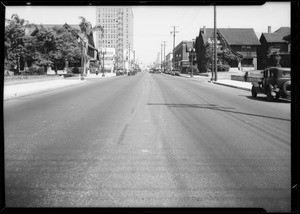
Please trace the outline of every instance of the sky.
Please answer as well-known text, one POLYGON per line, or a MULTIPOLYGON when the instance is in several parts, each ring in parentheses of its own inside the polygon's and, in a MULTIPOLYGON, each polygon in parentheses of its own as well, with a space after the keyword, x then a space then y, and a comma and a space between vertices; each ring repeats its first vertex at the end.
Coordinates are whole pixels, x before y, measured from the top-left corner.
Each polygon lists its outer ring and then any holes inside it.
MULTIPOLYGON (((173 31, 173 26, 177 26, 175 30, 180 32, 176 33, 175 42, 175 46, 183 40, 190 40, 194 39, 198 36, 200 28, 204 27, 209 28, 214 28, 214 15, 213 6, 132 6, 134 18, 134 47, 136 58, 145 65, 153 63, 157 58, 158 54, 161 50, 161 44, 166 40, 165 52, 166 54, 172 51, 173 45, 173 35, 169 32, 173 31)), ((268 26, 271 26, 272 32, 282 27, 290 27, 291 17, 290 6, 290 2, 268 2, 261 6, 216 6, 217 16, 217 28, 253 28, 259 39, 262 32, 267 32, 268 26)), ((13 14, 18 14, 20 18, 27 20, 31 23, 40 24, 80 24, 79 16, 83 16, 95 26, 96 20, 96 6, 6 6, 5 17, 9 20, 13 14)))

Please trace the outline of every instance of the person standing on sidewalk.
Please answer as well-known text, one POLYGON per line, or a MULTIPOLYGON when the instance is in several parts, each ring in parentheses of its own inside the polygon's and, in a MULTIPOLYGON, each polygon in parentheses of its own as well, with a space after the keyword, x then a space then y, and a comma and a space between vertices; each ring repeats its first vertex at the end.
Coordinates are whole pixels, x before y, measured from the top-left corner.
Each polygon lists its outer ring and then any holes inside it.
POLYGON ((245 82, 247 82, 248 75, 248 71, 246 71, 244 77, 245 82))

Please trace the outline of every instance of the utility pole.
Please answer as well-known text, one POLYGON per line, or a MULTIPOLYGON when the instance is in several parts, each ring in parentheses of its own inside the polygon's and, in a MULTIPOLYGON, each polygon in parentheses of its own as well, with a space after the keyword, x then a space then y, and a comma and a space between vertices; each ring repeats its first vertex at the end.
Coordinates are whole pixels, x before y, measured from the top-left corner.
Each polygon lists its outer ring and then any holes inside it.
POLYGON ((173 31, 169 32, 172 34, 173 34, 173 49, 172 54, 173 52, 172 60, 173 64, 172 62, 173 70, 175 67, 175 56, 174 52, 175 46, 175 39, 176 33, 179 33, 179 31, 176 31, 176 27, 179 27, 177 26, 171 26, 173 27, 173 31))
POLYGON ((160 65, 162 71, 162 58, 163 52, 162 54, 163 50, 163 44, 161 44, 161 67, 160 65))
POLYGON ((165 68, 166 64, 165 60, 166 62, 165 57, 165 50, 166 42, 168 41, 163 41, 164 45, 164 59, 163 57, 164 61, 163 59, 164 63, 164 73, 166 68, 166 66, 165 68))
POLYGON ((215 81, 217 81, 217 45, 216 30, 217 30, 216 27, 216 5, 214 5, 214 57, 215 73, 215 81))

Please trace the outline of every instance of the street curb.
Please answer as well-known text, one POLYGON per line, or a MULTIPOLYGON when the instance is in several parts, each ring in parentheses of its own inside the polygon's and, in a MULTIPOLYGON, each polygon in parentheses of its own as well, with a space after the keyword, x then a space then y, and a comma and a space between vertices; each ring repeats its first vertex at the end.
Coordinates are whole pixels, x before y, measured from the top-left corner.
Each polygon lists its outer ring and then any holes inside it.
POLYGON ((191 78, 190 76, 180 75, 179 74, 180 77, 191 78))
POLYGON ((203 76, 196 76, 194 75, 193 77, 184 75, 179 75, 180 77, 189 78, 196 79, 200 79, 202 78, 205 79, 209 77, 203 76))
POLYGON ((214 82, 212 83, 216 84, 229 87, 235 88, 248 91, 251 91, 251 89, 245 88, 243 87, 230 85, 222 83, 214 82))
POLYGON ((59 89, 71 87, 77 85, 86 81, 86 80, 81 81, 83 82, 78 82, 73 84, 58 86, 59 87, 54 87, 37 90, 33 90, 21 93, 20 92, 18 93, 13 94, 15 95, 10 95, 6 97, 3 96, 3 101, 9 100, 20 97, 24 97, 32 95, 37 94, 43 93, 47 91, 54 91, 59 89))

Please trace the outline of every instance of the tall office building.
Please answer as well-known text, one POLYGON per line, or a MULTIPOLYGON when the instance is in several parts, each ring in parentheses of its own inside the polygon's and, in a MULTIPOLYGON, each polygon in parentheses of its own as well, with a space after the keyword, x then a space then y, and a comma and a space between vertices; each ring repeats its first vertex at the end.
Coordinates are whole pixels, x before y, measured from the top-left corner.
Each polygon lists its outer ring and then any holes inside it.
POLYGON ((117 62, 116 63, 118 67, 123 67, 125 62, 132 59, 134 47, 133 42, 133 20, 134 18, 131 6, 97 6, 96 9, 96 25, 100 25, 104 27, 104 33, 102 38, 100 31, 96 33, 96 47, 101 50, 104 48, 115 48, 116 58, 117 62))

